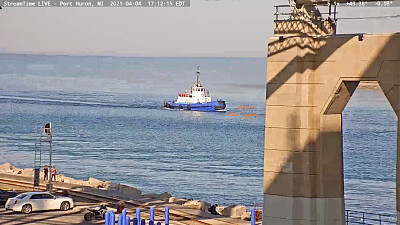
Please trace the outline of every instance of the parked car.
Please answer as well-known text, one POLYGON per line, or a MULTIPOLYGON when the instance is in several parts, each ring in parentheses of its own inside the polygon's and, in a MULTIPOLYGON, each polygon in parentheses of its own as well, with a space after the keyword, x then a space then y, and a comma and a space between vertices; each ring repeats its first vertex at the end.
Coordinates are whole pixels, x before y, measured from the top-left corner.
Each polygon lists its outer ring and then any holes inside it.
POLYGON ((19 195, 13 198, 9 198, 5 205, 6 209, 24 213, 31 213, 32 211, 51 210, 68 210, 74 207, 74 203, 72 199, 68 197, 61 197, 55 196, 47 192, 28 192, 19 195))
POLYGON ((0 190, 0 204, 5 204, 9 198, 12 198, 18 195, 18 192, 12 191, 8 191, 0 190))

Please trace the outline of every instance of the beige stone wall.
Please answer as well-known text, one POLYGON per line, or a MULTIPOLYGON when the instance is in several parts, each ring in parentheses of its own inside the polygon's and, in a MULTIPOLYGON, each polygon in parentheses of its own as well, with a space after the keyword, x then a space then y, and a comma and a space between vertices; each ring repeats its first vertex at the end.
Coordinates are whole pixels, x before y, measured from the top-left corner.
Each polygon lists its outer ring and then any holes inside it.
POLYGON ((336 29, 335 24, 326 20, 307 21, 303 20, 275 20, 274 25, 274 35, 303 35, 307 34, 307 36, 312 35, 321 35, 336 34, 336 29))
POLYGON ((264 224, 283 224, 276 222, 276 218, 281 218, 289 224, 309 224, 311 220, 321 223, 343 224, 344 203, 343 197, 342 121, 341 113, 360 81, 378 81, 394 110, 399 114, 400 102, 400 34, 380 34, 378 35, 365 35, 361 38, 357 35, 341 35, 310 37, 285 37, 283 41, 276 37, 271 38, 268 45, 267 86, 264 167, 264 210, 270 210, 272 206, 284 210, 307 212, 311 210, 311 214, 294 217, 293 214, 276 215, 264 212, 264 224), (314 199, 319 207, 310 203, 307 199, 314 199), (325 212, 328 204, 330 212, 325 212))

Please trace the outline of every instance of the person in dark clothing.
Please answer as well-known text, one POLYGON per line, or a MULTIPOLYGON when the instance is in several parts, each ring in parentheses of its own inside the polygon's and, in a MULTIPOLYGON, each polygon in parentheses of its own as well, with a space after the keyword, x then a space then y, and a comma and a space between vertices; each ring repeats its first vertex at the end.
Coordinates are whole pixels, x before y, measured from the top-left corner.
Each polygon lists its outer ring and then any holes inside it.
POLYGON ((48 167, 46 164, 44 167, 44 171, 43 169, 44 173, 44 181, 48 180, 48 176, 49 172, 48 167))
POLYGON ((65 197, 69 197, 69 193, 68 190, 64 189, 62 191, 62 196, 65 197))
POLYGON ((50 135, 51 133, 51 125, 52 124, 49 123, 45 124, 44 131, 47 135, 50 135))
POLYGON ((217 208, 218 204, 215 204, 211 206, 208 210, 211 214, 215 215, 219 215, 217 211, 216 210, 216 206, 217 208))

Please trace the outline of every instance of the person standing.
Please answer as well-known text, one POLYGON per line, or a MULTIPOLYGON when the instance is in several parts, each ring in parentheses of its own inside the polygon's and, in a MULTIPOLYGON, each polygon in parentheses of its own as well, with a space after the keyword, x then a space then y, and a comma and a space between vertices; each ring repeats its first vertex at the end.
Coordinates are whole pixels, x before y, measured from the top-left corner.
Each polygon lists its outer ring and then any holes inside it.
POLYGON ((44 181, 48 180, 48 173, 49 175, 48 167, 46 164, 44 167, 44 171, 43 169, 44 173, 44 181))
POLYGON ((52 181, 56 181, 56 176, 57 172, 55 166, 52 166, 51 171, 51 179, 52 181))

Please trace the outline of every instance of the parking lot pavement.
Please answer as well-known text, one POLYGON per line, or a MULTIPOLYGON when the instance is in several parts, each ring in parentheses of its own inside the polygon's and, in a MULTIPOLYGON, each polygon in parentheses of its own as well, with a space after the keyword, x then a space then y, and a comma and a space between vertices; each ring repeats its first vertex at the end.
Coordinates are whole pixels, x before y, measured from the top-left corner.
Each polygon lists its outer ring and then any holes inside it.
POLYGON ((5 210, 4 205, 0 205, 0 225, 23 225, 27 224, 38 225, 51 225, 84 224, 104 224, 104 220, 95 220, 88 222, 83 219, 84 213, 88 212, 85 208, 98 206, 98 203, 75 202, 75 206, 72 210, 64 211, 49 211, 33 212, 29 214, 25 214, 14 212, 9 210, 5 210))

